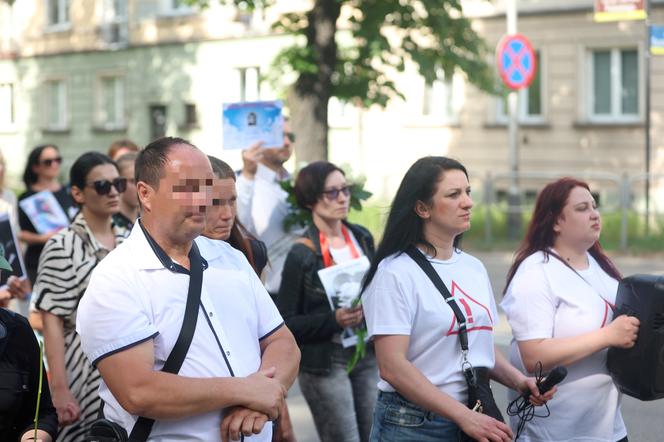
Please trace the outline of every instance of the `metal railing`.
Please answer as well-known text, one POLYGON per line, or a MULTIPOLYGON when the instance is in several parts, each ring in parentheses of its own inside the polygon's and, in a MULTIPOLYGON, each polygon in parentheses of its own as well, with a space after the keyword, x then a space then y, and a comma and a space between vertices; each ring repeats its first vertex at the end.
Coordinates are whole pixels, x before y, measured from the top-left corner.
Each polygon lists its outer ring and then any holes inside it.
MULTIPOLYGON (((622 250, 627 249, 629 242, 629 213, 636 213, 646 219, 645 209, 642 205, 643 198, 639 198, 640 193, 645 187, 646 180, 649 181, 651 190, 664 186, 664 173, 648 174, 621 175, 607 172, 587 172, 574 174, 552 171, 548 172, 488 173, 482 181, 483 196, 482 202, 486 210, 486 215, 484 221, 484 232, 485 242, 492 243, 494 239, 494 228, 491 214, 497 207, 496 195, 498 189, 506 191, 515 177, 519 183, 521 204, 515 205, 509 205, 503 209, 506 214, 522 214, 532 212, 533 204, 525 203, 524 189, 538 191, 549 182, 565 176, 573 176, 589 183, 592 191, 600 194, 601 198, 600 209, 601 213, 620 213, 620 222, 619 245, 622 250)), ((651 192, 649 216, 653 217, 658 214, 664 214, 661 205, 657 203, 656 192, 651 192)))

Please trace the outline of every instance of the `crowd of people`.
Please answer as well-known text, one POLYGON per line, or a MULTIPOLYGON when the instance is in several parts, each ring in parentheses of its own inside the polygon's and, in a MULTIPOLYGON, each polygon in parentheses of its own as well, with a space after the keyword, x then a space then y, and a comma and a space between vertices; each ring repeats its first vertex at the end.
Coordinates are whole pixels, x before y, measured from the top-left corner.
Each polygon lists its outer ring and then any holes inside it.
MULTIPOLYGON (((529 227, 508 274, 501 304, 515 336, 506 358, 493 343, 498 311, 488 274, 481 261, 461 249, 461 237, 469 229, 473 202, 466 168, 459 161, 439 156, 422 157, 407 170, 394 197, 379 244, 365 227, 347 221, 354 187, 340 167, 326 161, 311 162, 292 177, 283 165, 291 158, 294 135, 286 121, 282 148, 263 148, 260 142, 243 152, 240 172, 181 138, 163 137, 142 148, 125 139, 112 144, 107 153, 87 152, 72 161, 66 185, 60 182, 63 158, 55 144, 38 145, 29 154, 23 176, 25 191, 17 198, 4 185, 5 160, 0 156, 0 213, 6 212, 23 248, 24 276, 10 276, 0 295, 0 441, 82 441, 113 433, 114 440, 189 441, 297 441, 285 399, 296 378, 310 410, 321 442, 358 442, 511 441, 519 422, 491 412, 491 389, 475 403, 476 392, 493 380, 507 386, 513 399, 525 394, 534 406, 548 405, 551 417, 530 422, 518 440, 627 442, 627 431, 620 412, 621 395, 605 368, 607 348, 634 346, 640 321, 629 316, 612 317, 620 273, 600 247, 601 218, 587 182, 565 177, 548 184, 539 194, 529 227), (326 275, 352 268, 362 276, 350 301, 331 294, 326 275), (48 230, 26 206, 32 201, 55 202, 62 226, 48 230), (292 180, 296 205, 311 216, 309 226, 283 227, 291 208, 281 180, 292 180), (558 387, 540 394, 535 374, 561 365, 568 367, 569 375, 558 387), (357 361, 356 350, 366 335, 366 353, 357 361), (35 333, 43 337, 44 362, 35 333)), ((0 272, 15 272, 2 253, 0 272)))

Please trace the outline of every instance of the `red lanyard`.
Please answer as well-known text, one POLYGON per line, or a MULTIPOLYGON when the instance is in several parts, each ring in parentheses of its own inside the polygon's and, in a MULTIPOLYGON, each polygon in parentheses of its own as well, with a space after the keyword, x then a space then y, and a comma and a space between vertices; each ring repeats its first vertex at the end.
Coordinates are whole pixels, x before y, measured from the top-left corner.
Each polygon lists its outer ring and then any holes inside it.
MULTIPOLYGON (((319 232, 319 238, 321 250, 324 266, 326 268, 332 266, 334 262, 330 253, 328 240, 325 235, 321 232, 319 232)), ((354 259, 360 256, 354 244, 346 227, 342 225, 342 233, 344 237, 345 243, 350 249, 351 253, 351 257, 354 259)))

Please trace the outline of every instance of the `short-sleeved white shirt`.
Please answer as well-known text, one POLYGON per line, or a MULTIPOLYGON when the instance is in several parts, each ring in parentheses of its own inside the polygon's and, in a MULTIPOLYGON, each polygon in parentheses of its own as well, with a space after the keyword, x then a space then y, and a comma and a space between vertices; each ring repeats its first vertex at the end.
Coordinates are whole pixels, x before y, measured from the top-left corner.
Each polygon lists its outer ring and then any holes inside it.
MULTIPOLYGON (((510 360, 513 365, 526 373, 516 342, 536 339, 569 338, 594 331, 609 323, 613 319, 612 306, 615 302, 618 282, 607 274, 588 253, 589 268, 577 273, 555 257, 546 258, 542 252, 537 252, 525 259, 520 265, 508 288, 501 304, 511 325, 514 338, 510 347, 510 360)), ((626 430, 620 411, 621 395, 612 381, 606 367, 606 349, 567 366, 568 375, 558 387, 557 393, 548 404, 552 414, 544 419, 534 419, 527 424, 520 440, 528 441, 573 441, 614 442, 626 436, 626 430)), ((511 418, 512 428, 519 423, 515 418, 511 418)), ((516 395, 510 391, 512 398, 516 395)))
MULTIPOLYGON (((94 363, 105 357, 149 339, 153 339, 155 348, 155 371, 162 368, 178 337, 183 319, 188 291, 189 275, 172 271, 165 267, 150 246, 142 228, 134 228, 128 239, 109 254, 96 268, 79 306, 77 328, 86 357, 94 363)), ((257 277, 242 254, 226 243, 200 238, 197 241, 201 255, 208 263, 204 271, 201 301, 194 337, 179 374, 186 377, 245 377, 257 371, 261 362, 260 341, 284 324, 281 316, 257 277)), ((156 421, 148 441, 170 441, 174 440, 205 441, 220 440, 221 410, 179 420, 156 421)), ((129 432, 137 419, 122 408, 102 380, 100 387, 100 396, 105 403, 104 412, 106 417, 121 424, 129 432)), ((267 425, 262 433, 244 440, 271 441, 271 426, 267 425)))
MULTIPOLYGON (((414 261, 406 253, 384 259, 380 264, 370 286, 362 297, 363 308, 370 336, 383 335, 406 335, 410 337, 406 358, 442 391, 464 403, 467 398, 467 385, 461 369, 462 355, 458 334, 458 324, 452 310, 438 290, 414 261)), ((498 316, 489 278, 486 269, 480 261, 464 252, 455 252, 450 260, 429 259, 467 319, 469 350, 468 358, 473 366, 493 368, 495 363, 493 332, 498 316)), ((390 384, 381 378, 377 387, 383 391, 395 391, 390 384)))

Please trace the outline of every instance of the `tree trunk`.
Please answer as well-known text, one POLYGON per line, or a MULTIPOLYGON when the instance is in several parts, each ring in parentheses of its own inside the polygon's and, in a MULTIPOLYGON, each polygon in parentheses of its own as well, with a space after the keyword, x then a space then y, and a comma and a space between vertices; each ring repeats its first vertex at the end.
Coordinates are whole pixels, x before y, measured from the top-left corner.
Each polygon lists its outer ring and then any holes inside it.
POLYGON ((317 160, 326 160, 328 156, 328 103, 331 96, 332 86, 332 77, 337 60, 337 50, 335 38, 336 30, 336 22, 339 16, 342 1, 337 0, 316 0, 314 7, 307 14, 309 24, 306 32, 308 47, 312 48, 318 69, 316 74, 301 74, 289 94, 289 106, 291 111, 293 131, 296 133, 295 154, 298 162, 309 162, 317 160))

